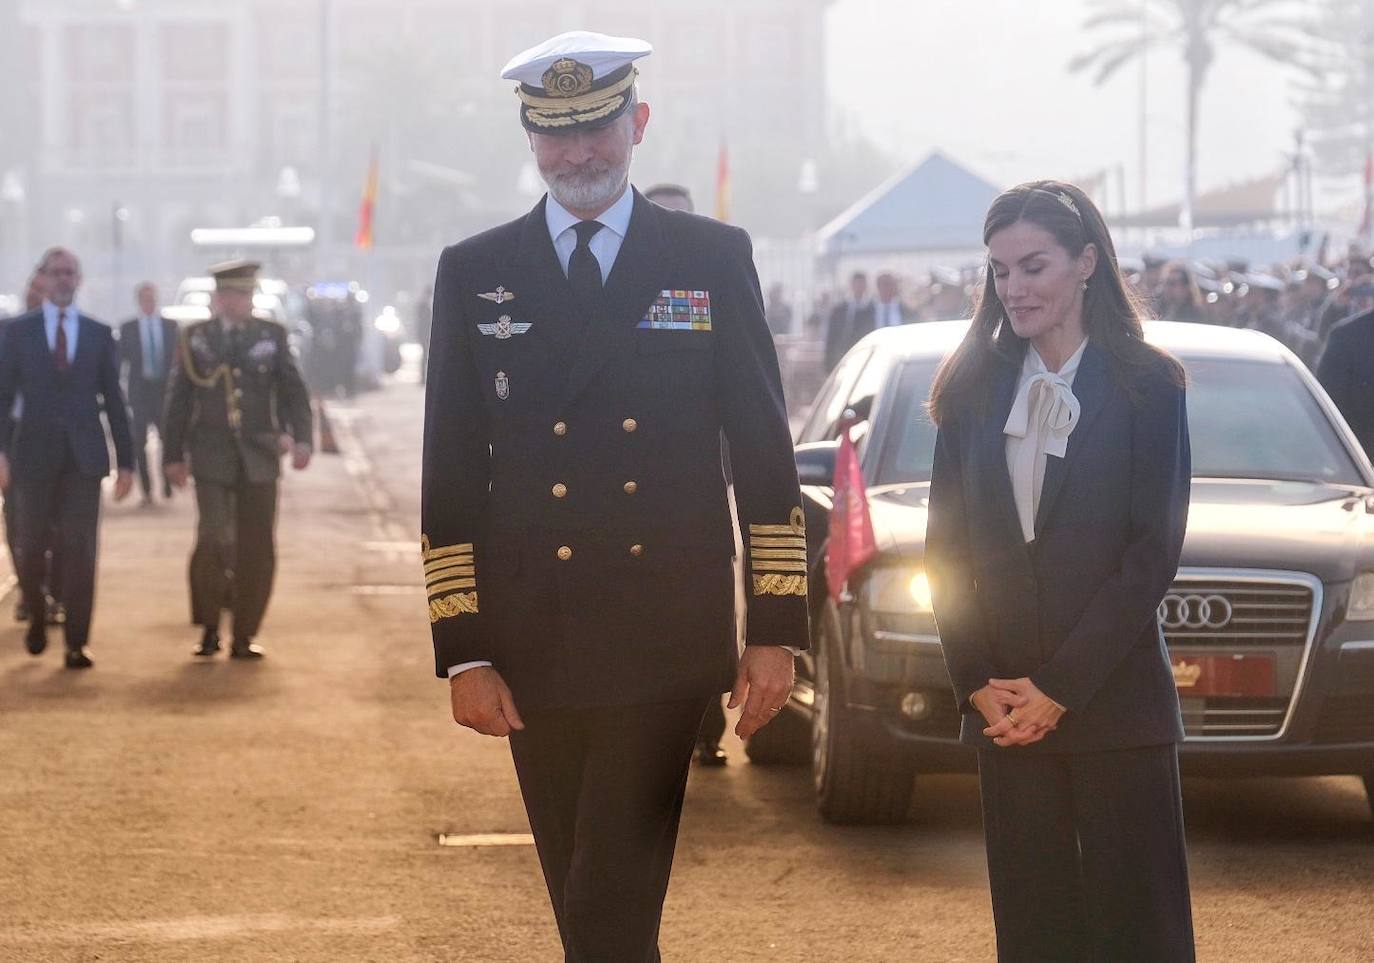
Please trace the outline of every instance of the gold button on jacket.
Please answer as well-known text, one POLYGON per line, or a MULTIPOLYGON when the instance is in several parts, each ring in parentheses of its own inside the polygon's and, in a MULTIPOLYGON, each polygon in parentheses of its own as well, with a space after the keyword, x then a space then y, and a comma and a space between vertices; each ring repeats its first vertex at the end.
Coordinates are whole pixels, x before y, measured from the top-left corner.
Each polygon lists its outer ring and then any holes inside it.
POLYGON ((556 554, 559 559, 565 561, 572 559, 573 552, 571 548, 565 545, 558 548, 556 554))
POLYGON ((555 498, 564 498, 568 491, 567 486, 562 483, 557 483, 552 488, 552 493, 555 498))
POLYGON ((638 484, 632 480, 626 482, 623 487, 624 491, 628 494, 633 495, 638 491, 638 484))
POLYGON ((632 418, 627 418, 622 422, 622 426, 625 432, 634 432, 638 426, 636 419, 632 418))

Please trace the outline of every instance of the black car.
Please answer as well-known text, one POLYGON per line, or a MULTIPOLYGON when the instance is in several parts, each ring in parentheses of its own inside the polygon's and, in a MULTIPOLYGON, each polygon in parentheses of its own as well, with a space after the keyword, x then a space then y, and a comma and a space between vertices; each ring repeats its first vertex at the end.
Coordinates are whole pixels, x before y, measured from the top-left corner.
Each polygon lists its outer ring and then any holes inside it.
MULTIPOLYGON (((1194 474, 1190 518, 1181 569, 1159 612, 1179 688, 1187 738, 1180 755, 1184 772, 1211 776, 1360 774, 1374 803, 1374 468, 1322 388, 1292 353, 1264 334, 1202 325, 1157 322, 1147 325, 1148 338, 1182 359, 1191 377, 1188 400, 1194 474)), ((755 763, 810 757, 821 813, 833 822, 899 822, 908 810, 919 773, 973 770, 976 755, 957 741, 959 720, 935 627, 922 558, 935 428, 923 410, 938 363, 961 339, 967 322, 937 322, 879 330, 852 348, 825 382, 798 437, 797 460, 805 497, 813 592, 813 649, 803 657, 789 711, 752 740, 747 750, 755 763), (852 414, 879 550, 878 557, 852 576, 838 603, 825 594, 824 556, 839 424, 852 414)))

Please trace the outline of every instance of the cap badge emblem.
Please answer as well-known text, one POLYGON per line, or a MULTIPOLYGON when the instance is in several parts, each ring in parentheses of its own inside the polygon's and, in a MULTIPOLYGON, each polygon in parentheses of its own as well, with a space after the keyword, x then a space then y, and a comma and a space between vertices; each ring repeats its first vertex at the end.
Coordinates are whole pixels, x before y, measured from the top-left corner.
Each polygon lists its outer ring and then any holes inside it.
POLYGON ((564 58, 555 62, 542 76, 542 83, 548 95, 552 97, 569 98, 581 95, 590 91, 593 83, 594 72, 591 67, 570 58, 564 58))

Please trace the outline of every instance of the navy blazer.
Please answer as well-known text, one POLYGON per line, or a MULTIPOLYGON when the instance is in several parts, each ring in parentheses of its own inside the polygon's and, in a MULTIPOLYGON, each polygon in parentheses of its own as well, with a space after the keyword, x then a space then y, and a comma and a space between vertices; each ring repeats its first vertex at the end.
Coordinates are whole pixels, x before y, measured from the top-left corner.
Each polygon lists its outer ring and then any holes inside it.
POLYGON ((1331 330, 1327 344, 1316 370, 1317 377, 1356 435, 1367 454, 1374 458, 1374 312, 1367 312, 1343 321, 1331 330))
POLYGON ((1184 389, 1173 383, 1162 362, 1138 376, 1134 399, 1114 371, 1105 351, 1090 341, 1072 385, 1082 410, 1063 459, 1049 456, 1032 542, 1023 541, 1007 465, 1003 430, 1020 376, 1020 360, 999 363, 984 413, 964 409, 944 418, 938 433, 930 492, 926 558, 939 634, 963 719, 961 741, 992 749, 982 730, 987 724, 967 700, 991 678, 1029 677, 1042 691, 1068 710, 1056 730, 1028 749, 1053 752, 1094 751, 1178 742, 1183 738, 1179 702, 1156 611, 1178 570, 1189 503, 1191 464, 1184 389))
POLYGON ((15 479, 42 480, 59 476, 69 451, 81 475, 94 478, 104 477, 110 470, 109 452, 101 412, 107 417, 119 467, 133 470, 133 449, 127 409, 119 383, 116 347, 111 328, 84 315, 79 315, 76 351, 68 371, 60 375, 47 341, 43 313, 40 309, 10 321, 0 341, 0 452, 8 456, 15 479), (12 413, 16 395, 23 398, 22 416, 15 428, 12 413))

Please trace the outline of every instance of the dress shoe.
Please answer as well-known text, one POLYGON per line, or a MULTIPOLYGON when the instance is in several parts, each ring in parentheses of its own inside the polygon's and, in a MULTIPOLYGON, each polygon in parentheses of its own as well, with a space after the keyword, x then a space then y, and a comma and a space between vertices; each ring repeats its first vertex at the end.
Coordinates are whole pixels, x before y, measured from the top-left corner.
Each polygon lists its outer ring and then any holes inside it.
POLYGON ((216 628, 206 628, 199 645, 193 653, 196 657, 209 658, 217 654, 221 649, 219 637, 216 628))
POLYGON ((39 655, 45 651, 47 644, 46 627, 42 620, 32 620, 26 633, 25 642, 26 650, 33 655, 39 655))
POLYGON ((65 658, 65 667, 68 669, 84 669, 93 667, 93 662, 84 648, 67 650, 65 658))
POLYGON ((264 651, 260 646, 250 641, 235 640, 232 644, 230 654, 232 659, 259 660, 264 657, 264 651))
POLYGON ((727 765, 728 759, 727 754, 717 746, 702 743, 697 745, 696 756, 696 761, 698 765, 706 767, 722 767, 727 765))
POLYGON ((17 600, 14 611, 14 621, 21 623, 25 623, 30 621, 30 612, 28 607, 22 597, 17 600))

